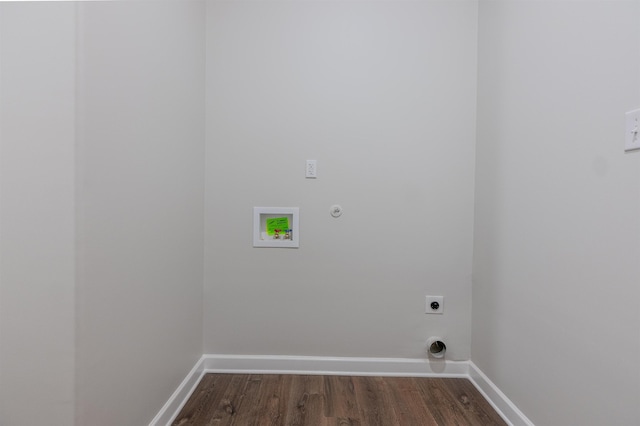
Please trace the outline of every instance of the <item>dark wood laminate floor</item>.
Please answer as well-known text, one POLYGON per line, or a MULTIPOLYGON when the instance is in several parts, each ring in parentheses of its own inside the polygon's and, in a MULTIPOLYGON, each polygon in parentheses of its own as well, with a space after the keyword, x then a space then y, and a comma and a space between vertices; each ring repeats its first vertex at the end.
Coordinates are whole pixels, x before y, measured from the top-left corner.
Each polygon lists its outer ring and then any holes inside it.
POLYGON ((233 425, 237 426, 256 425, 306 425, 310 426, 347 425, 371 426, 376 425, 405 425, 410 426, 433 425, 485 426, 506 424, 481 395, 469 380, 462 378, 422 378, 276 375, 206 374, 187 403, 174 421, 173 425, 233 425))

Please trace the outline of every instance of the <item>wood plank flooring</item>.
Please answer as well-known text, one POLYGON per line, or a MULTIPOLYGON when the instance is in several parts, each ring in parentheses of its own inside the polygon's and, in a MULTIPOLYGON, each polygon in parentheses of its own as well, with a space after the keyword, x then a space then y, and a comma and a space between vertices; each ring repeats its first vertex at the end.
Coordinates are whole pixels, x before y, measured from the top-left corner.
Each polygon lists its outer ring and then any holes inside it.
POLYGON ((506 424, 481 395, 469 380, 462 378, 423 378, 278 375, 206 374, 174 422, 174 426, 194 425, 199 426, 225 425, 244 426, 250 425, 323 426, 335 425, 344 426, 405 425, 409 426, 434 425, 482 426, 506 424))

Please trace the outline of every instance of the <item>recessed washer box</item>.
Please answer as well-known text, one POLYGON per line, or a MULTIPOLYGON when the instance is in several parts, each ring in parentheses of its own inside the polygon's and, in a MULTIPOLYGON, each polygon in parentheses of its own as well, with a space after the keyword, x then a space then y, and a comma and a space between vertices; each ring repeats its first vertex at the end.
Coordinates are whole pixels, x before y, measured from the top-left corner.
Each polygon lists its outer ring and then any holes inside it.
POLYGON ((253 247, 299 248, 299 207, 254 207, 253 247))

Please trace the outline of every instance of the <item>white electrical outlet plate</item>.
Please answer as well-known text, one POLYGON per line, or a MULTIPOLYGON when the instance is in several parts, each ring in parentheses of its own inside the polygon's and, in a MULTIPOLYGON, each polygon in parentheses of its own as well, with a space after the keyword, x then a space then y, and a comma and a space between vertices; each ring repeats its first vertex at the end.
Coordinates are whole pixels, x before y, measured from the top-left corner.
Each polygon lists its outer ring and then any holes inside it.
POLYGON ((625 114, 625 151, 630 151, 640 149, 640 109, 635 109, 637 110, 630 111, 625 114))
POLYGON ((306 163, 306 172, 305 174, 306 178, 317 178, 317 164, 316 160, 307 160, 306 163))
POLYGON ((443 314, 444 304, 444 296, 426 296, 426 300, 425 311, 426 314, 443 314))

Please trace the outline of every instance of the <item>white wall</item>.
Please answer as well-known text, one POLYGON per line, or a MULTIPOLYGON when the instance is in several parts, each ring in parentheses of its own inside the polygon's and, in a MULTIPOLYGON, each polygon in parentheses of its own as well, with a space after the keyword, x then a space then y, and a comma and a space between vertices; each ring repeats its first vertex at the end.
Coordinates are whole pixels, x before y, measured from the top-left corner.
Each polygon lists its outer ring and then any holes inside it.
POLYGON ((521 2, 480 1, 478 53, 478 9, 475 1, 383 2, 207 2, 191 2, 1 3, 0 14, 0 423, 8 425, 72 425, 86 425, 146 425, 202 353, 422 357, 427 335, 446 334, 451 359, 472 359, 536 424, 627 425, 639 423, 640 290, 640 153, 622 153, 623 112, 640 106, 639 2, 521 2), (251 248, 252 206, 300 206, 302 244, 297 250, 251 248), (424 316, 424 294, 445 295, 445 316, 424 316), (475 244, 473 226, 476 89, 478 102, 475 244), (304 160, 318 159, 319 179, 304 180, 304 160), (342 218, 332 220, 327 209, 336 202, 346 209, 342 218), (472 245, 474 249, 473 330, 470 322, 472 245), (612 352, 600 352, 608 342, 614 345, 612 352))
POLYGON ((636 1, 562 1, 544 2, 481 1, 479 17, 479 84, 472 359, 536 425, 631 425, 640 424, 640 338, 640 152, 624 154, 624 112, 640 106, 639 85, 640 3, 636 1))
POLYGON ((340 356, 423 357, 426 337, 443 333, 448 337, 450 359, 469 359, 474 156, 477 6, 476 2, 229 2, 211 1, 207 13, 207 143, 204 348, 206 353, 340 356), (300 206, 300 249, 252 249, 252 206, 300 206), (424 295, 445 295, 445 316, 424 315, 424 295), (318 160, 318 180, 304 180, 305 159, 318 160), (339 220, 329 216, 329 206, 339 202, 345 211, 339 220))
POLYGON ((72 4, 30 4, 0 3, 0 425, 38 425, 67 426, 74 423, 74 328, 75 254, 74 149, 75 103, 74 88, 75 66, 75 10, 72 4))
POLYGON ((147 425, 202 354, 203 211, 204 179, 204 2, 90 2, 79 5, 79 118, 79 208, 78 345, 78 425, 147 425))

